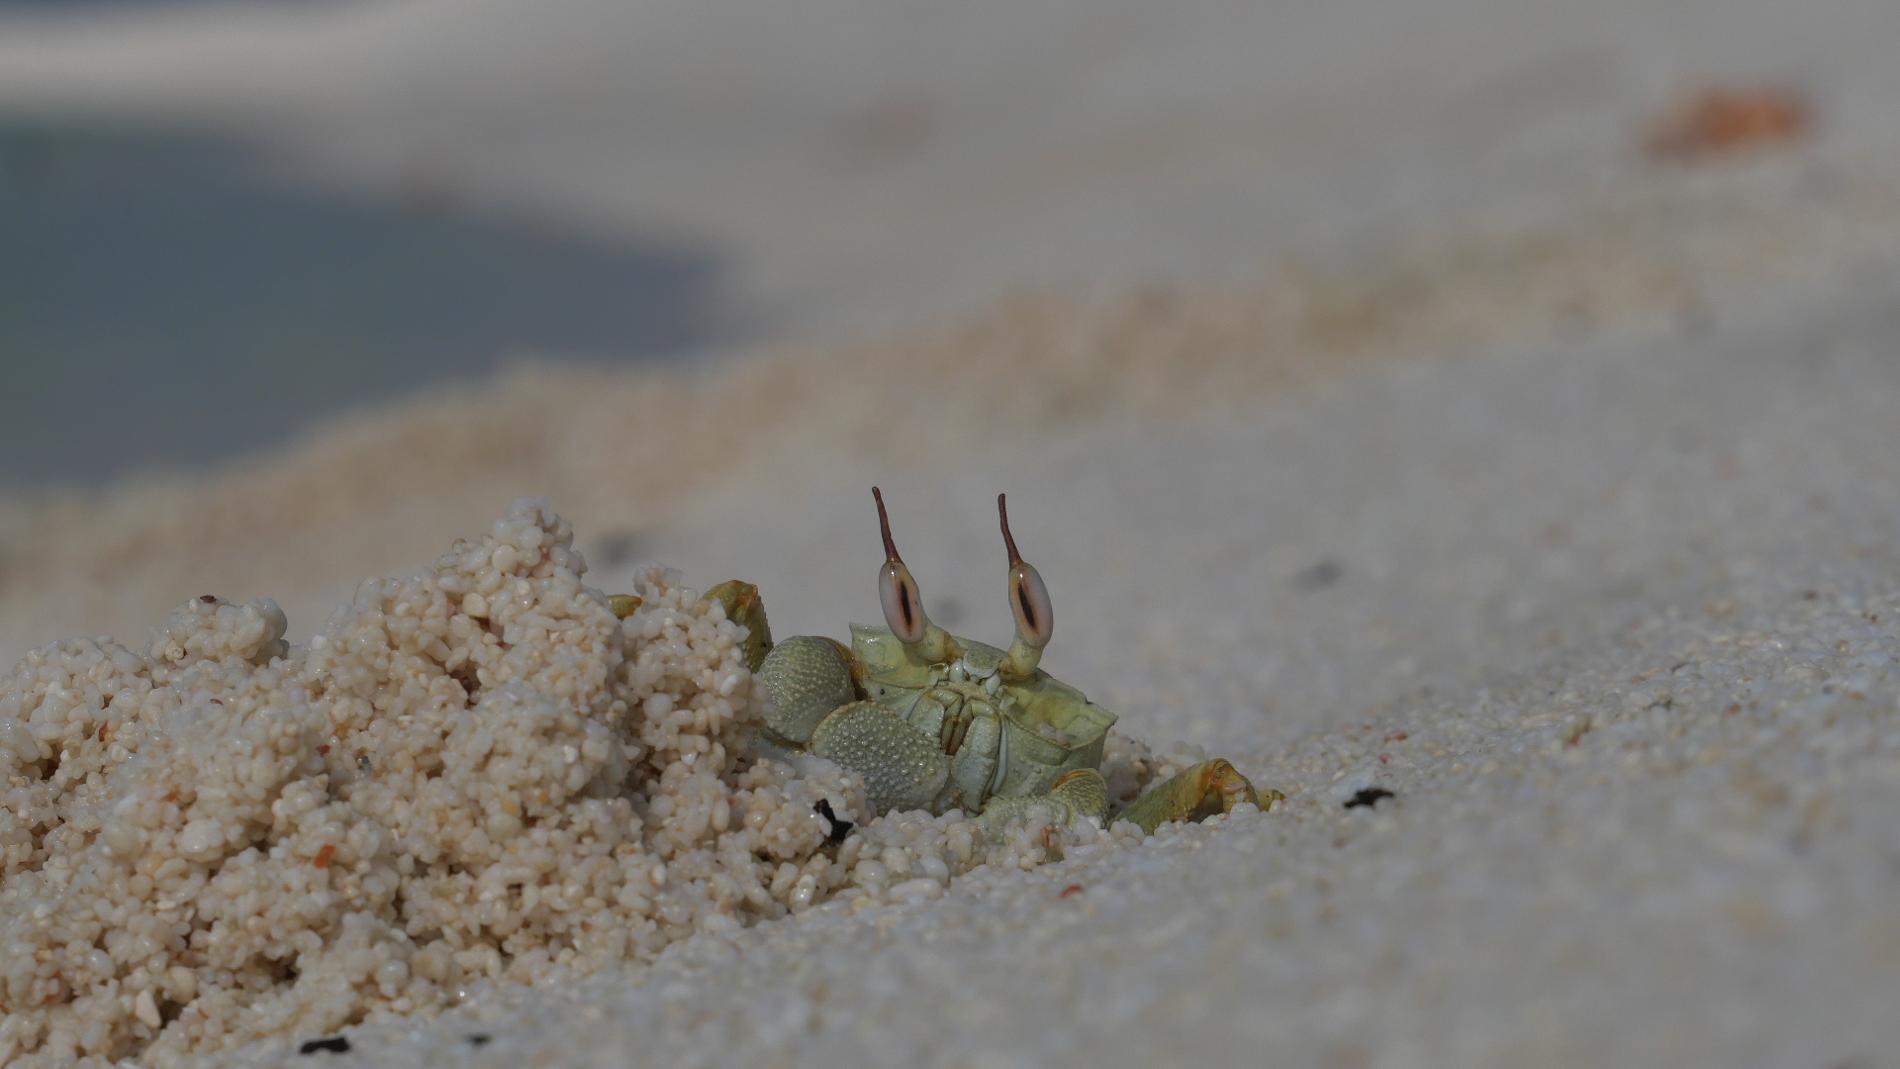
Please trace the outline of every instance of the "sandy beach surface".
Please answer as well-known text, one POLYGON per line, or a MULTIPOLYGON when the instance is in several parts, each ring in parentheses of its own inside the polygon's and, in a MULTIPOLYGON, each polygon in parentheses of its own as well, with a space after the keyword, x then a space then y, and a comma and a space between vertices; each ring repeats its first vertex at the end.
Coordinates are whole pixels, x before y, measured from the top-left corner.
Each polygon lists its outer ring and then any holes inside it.
MULTIPOLYGON (((1007 489, 1017 538, 1049 584, 1059 623, 1044 666, 1116 711, 1133 737, 1225 755, 1286 803, 1117 848, 1088 842, 1033 870, 981 869, 906 900, 835 900, 801 915, 675 942, 651 966, 481 993, 440 1018, 371 1020, 325 1066, 875 1064, 990 1066, 1210 1063, 1332 1066, 1711 1065, 1850 1068, 1900 1064, 1900 274, 1900 147, 1889 6, 1840 2, 1800 15, 1689 3, 1664 16, 1451 0, 1389 25, 1376 4, 1231 18, 1285 65, 1236 46, 1195 67, 1190 32, 1125 54, 1175 95, 1116 97, 1084 71, 1155 28, 1130 4, 1086 47, 997 32, 990 73, 925 65, 867 121, 855 86, 902 84, 909 31, 872 18, 857 43, 892 66, 795 62, 752 44, 757 79, 720 98, 709 75, 667 69, 667 44, 735 30, 683 7, 655 24, 640 77, 707 92, 598 122, 689 146, 642 161, 620 136, 532 141, 552 90, 503 109, 452 62, 415 61, 395 44, 444 26, 435 3, 321 15, 272 7, 203 34, 182 14, 127 13, 104 29, 24 17, 0 39, 0 96, 17 106, 179 116, 280 137, 292 157, 341 183, 390 182, 410 164, 382 124, 400 70, 479 197, 611 231, 663 219, 734 245, 733 313, 781 341, 662 373, 537 369, 388 402, 217 469, 0 500, 0 661, 66 635, 113 634, 130 643, 195 595, 277 598, 299 643, 367 577, 410 572, 490 524, 516 495, 544 495, 574 526, 591 585, 620 590, 656 560, 702 588, 733 574, 759 582, 780 637, 875 619, 879 547, 867 487, 880 483, 931 612, 953 630, 1000 642, 1009 629, 992 496, 1007 489), (1721 78, 1799 81, 1819 118, 1799 143, 1711 163, 1659 164, 1640 151, 1643 125, 1680 85, 1721 78), (758 171, 738 147, 777 98, 798 141, 859 116, 871 140, 758 171), (1036 71, 1049 105, 983 124, 982 87, 1036 71), (677 161, 732 168, 706 184, 663 180, 677 161), (1044 122, 1084 132, 1029 152, 1044 122), (654 178, 610 188, 615 166, 654 178)), ((519 30, 500 5, 476 5, 462 28, 475 55, 519 30)), ((287 1034, 207 1063, 313 1065, 287 1034)), ((550 28, 521 54, 559 57, 586 34, 550 28)), ((847 45, 794 19, 781 41, 847 45)), ((624 60, 581 48, 576 79, 624 60)), ((573 27, 619 17, 581 4, 573 27)))

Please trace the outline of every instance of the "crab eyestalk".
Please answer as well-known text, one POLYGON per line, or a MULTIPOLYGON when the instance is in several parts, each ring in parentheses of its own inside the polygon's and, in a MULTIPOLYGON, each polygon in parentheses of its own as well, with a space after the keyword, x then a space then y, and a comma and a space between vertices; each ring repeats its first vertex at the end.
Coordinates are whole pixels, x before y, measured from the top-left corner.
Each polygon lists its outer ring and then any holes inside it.
POLYGON ((936 664, 950 661, 961 652, 951 636, 928 618, 922 605, 919 589, 896 549, 880 490, 874 485, 873 492, 879 516, 881 534, 887 556, 879 576, 879 594, 887 625, 909 654, 926 663, 936 664))
POLYGON ((1051 639, 1053 628, 1053 610, 1047 590, 1036 569, 1021 557, 1008 525, 1005 494, 998 493, 999 521, 1009 557, 1009 597, 1015 624, 1015 638, 998 671, 1007 682, 1019 682, 1027 679, 1035 672, 1043 649, 1051 639))

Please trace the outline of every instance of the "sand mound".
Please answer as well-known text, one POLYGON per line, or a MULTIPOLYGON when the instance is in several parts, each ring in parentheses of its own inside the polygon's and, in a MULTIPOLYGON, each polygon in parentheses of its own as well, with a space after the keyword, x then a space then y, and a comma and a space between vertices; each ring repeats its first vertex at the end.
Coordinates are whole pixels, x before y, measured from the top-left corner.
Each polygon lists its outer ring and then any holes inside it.
MULTIPOLYGON (((480 540, 459 542, 430 569, 403 580, 370 580, 306 647, 285 646, 285 617, 269 599, 236 605, 206 594, 172 613, 142 652, 98 640, 71 640, 29 654, 0 688, 0 910, 9 920, 0 951, 0 1061, 23 1068, 132 1059, 160 1065, 267 1035, 324 1033, 378 1015, 440 1008, 491 981, 527 981, 650 957, 679 938, 803 910, 850 888, 867 900, 929 893, 980 862, 1031 867, 1050 849, 1037 828, 990 845, 962 816, 893 815, 831 844, 819 800, 850 821, 866 821, 861 782, 826 761, 797 769, 744 754, 761 697, 742 659, 743 629, 664 570, 648 570, 639 582, 644 605, 623 623, 589 587, 568 525, 541 503, 522 500, 480 540)), ((1124 749, 1119 774, 1126 781, 1142 764, 1124 749)))

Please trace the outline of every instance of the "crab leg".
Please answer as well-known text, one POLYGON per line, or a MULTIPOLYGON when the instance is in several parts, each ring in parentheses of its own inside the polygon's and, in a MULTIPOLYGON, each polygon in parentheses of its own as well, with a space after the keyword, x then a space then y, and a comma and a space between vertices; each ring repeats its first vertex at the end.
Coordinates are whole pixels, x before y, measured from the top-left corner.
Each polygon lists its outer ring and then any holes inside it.
POLYGON ((732 578, 706 591, 705 598, 719 602, 724 607, 727 618, 747 629, 747 636, 742 645, 749 669, 756 672, 773 645, 766 614, 755 585, 732 578))
POLYGON ((1115 819, 1132 821, 1151 835, 1160 824, 1176 821, 1197 821, 1214 814, 1230 812, 1242 802, 1264 809, 1285 797, 1277 791, 1260 792, 1225 759, 1215 759, 1194 765, 1148 791, 1117 814, 1115 819))

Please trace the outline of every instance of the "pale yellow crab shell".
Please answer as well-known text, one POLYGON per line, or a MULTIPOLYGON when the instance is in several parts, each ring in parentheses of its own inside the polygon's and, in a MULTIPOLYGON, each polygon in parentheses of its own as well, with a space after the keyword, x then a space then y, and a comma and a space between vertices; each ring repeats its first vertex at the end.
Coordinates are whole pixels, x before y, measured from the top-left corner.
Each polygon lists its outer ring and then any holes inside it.
MULTIPOLYGON (((1005 732, 1000 744, 1006 750, 1006 773, 992 794, 1009 797, 1044 794, 1057 778, 1070 770, 1100 767, 1106 734, 1118 717, 1089 701, 1082 692, 1038 669, 1028 680, 1002 687, 1015 700, 1004 714, 1005 732)), ((872 700, 889 705, 892 691, 921 691, 935 666, 913 658, 887 627, 851 624, 852 647, 864 673, 862 684, 872 700)), ((975 641, 953 636, 967 659, 993 665, 1004 657, 1004 651, 975 641)))

